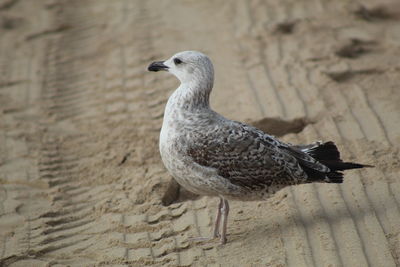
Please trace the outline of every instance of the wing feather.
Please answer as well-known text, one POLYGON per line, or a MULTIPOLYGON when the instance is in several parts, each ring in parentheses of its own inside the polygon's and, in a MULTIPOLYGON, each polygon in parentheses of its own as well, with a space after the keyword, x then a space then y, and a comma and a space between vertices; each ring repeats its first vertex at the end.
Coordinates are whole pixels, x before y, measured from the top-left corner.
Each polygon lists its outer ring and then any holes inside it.
POLYGON ((197 163, 203 166, 215 168, 219 175, 230 181, 231 183, 250 188, 261 188, 275 184, 285 184, 290 185, 307 181, 307 175, 299 164, 298 160, 309 162, 321 168, 311 157, 300 151, 294 151, 287 149, 287 145, 257 129, 253 127, 237 122, 228 121, 217 128, 212 128, 208 130, 203 128, 198 131, 192 131, 189 135, 190 140, 196 140, 188 145, 187 154, 197 163))

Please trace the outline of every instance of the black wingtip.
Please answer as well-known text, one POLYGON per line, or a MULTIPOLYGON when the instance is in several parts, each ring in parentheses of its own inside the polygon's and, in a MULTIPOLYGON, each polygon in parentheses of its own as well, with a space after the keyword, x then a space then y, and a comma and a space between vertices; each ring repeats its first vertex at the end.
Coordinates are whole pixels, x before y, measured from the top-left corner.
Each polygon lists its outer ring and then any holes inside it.
POLYGON ((372 165, 364 164, 349 162, 343 162, 340 157, 340 153, 336 145, 331 141, 319 145, 307 150, 306 153, 308 154, 330 169, 330 173, 325 173, 319 172, 315 170, 302 165, 302 167, 309 177, 311 182, 314 181, 324 181, 330 183, 343 183, 343 175, 342 171, 353 169, 368 168, 375 167, 372 165))
POLYGON ((336 162, 328 162, 329 167, 334 169, 335 170, 343 170, 354 169, 367 168, 371 168, 375 166, 369 165, 356 163, 348 162, 344 162, 338 161, 336 162))
POLYGON ((362 168, 373 168, 376 166, 373 165, 361 164, 362 166, 362 168))

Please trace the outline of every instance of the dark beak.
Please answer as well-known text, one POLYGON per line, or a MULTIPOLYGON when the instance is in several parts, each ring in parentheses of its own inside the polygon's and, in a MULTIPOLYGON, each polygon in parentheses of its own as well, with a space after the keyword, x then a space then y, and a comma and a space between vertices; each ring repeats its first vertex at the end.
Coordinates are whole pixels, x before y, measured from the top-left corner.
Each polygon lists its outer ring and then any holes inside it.
POLYGON ((164 61, 157 61, 152 63, 151 63, 148 68, 148 71, 152 71, 156 72, 162 70, 168 70, 168 66, 164 65, 164 61))

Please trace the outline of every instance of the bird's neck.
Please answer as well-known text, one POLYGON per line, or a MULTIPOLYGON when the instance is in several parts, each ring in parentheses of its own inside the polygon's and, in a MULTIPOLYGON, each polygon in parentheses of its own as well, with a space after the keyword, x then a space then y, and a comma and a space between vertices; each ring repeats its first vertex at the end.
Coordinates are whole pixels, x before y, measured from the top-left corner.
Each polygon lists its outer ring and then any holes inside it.
POLYGON ((200 83, 196 81, 182 83, 171 96, 170 101, 172 101, 175 108, 179 108, 180 110, 184 110, 194 112, 197 110, 208 109, 209 107, 209 99, 211 91, 213 86, 213 80, 205 81, 204 80, 200 83))

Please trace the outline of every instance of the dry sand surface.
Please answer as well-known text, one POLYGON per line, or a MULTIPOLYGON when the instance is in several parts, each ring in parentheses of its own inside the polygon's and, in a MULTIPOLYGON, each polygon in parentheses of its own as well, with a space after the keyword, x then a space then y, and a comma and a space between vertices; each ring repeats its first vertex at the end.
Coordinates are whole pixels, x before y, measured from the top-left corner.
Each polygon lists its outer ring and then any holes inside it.
POLYGON ((330 266, 400 266, 400 6, 399 2, 371 1, 340 1, 318 0, 256 1, 189 0, 183 1, 161 0, 68 0, 44 1, 0 0, 0 266, 330 266), (158 138, 164 107, 168 97, 178 84, 176 79, 164 73, 148 73, 145 68, 151 61, 166 58, 176 52, 189 49, 202 51, 212 57, 216 70, 216 82, 211 101, 213 108, 229 118, 249 122, 290 142, 305 143, 317 140, 333 140, 338 144, 344 159, 375 165, 372 169, 348 171, 344 184, 316 184, 287 188, 265 202, 231 202, 228 244, 221 246, 216 240, 209 242, 189 242, 187 238, 210 234, 218 199, 194 196, 180 189, 166 172, 159 157, 158 138))

